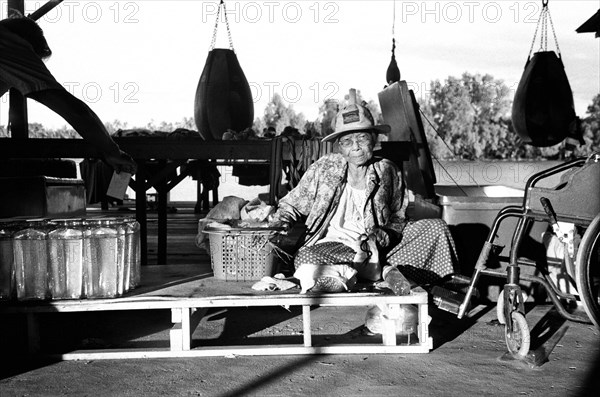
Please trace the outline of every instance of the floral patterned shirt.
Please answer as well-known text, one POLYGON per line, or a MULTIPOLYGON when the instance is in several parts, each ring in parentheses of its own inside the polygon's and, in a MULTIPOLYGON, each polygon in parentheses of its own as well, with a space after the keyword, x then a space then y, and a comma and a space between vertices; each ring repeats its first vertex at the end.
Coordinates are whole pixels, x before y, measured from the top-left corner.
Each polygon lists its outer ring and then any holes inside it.
MULTIPOLYGON (((303 244, 307 246, 313 245, 323 236, 339 202, 342 193, 347 182, 348 163, 340 153, 332 153, 322 157, 310 166, 296 187, 280 200, 277 211, 272 215, 271 222, 290 226, 297 221, 304 220, 307 228, 303 244)), ((408 205, 408 196, 405 192, 405 185, 395 164, 389 160, 375 157, 370 160, 367 172, 366 203, 363 216, 367 233, 376 228, 383 228, 395 238, 399 238, 406 223, 406 209, 408 205)))

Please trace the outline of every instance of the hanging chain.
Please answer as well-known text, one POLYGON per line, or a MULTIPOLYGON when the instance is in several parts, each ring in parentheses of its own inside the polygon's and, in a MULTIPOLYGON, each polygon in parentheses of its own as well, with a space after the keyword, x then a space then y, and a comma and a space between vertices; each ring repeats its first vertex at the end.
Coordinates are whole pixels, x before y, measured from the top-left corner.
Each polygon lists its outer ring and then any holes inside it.
POLYGON ((555 30, 553 24, 551 16, 549 10, 548 10, 547 14, 549 22, 550 22, 550 26, 552 30, 553 36, 557 50, 557 51, 559 58, 561 54, 557 38, 555 30))
POLYGON ((235 52, 234 50, 231 32, 230 30, 230 26, 228 22, 227 14, 225 4, 223 0, 221 0, 221 4, 223 5, 223 9, 226 27, 228 35, 229 45, 230 45, 230 49, 235 52))
POLYGON ((221 8, 221 4, 219 4, 219 5, 216 17, 215 24, 213 31, 213 34, 209 50, 210 50, 214 49, 216 41, 217 34, 218 28, 219 19, 221 8))
POLYGON ((216 19, 211 42, 210 49, 208 50, 213 50, 216 44, 217 32, 218 31, 219 19, 221 11, 221 6, 223 9, 223 13, 226 27, 227 31, 230 49, 235 52, 233 45, 232 37, 227 17, 226 7, 224 1, 225 0, 221 0, 219 6, 216 17, 216 19))
POLYGON ((395 37, 395 31, 396 13, 396 1, 394 0, 393 3, 393 19, 392 30, 392 34, 393 40, 395 37))
POLYGON ((394 56, 396 47, 395 42, 395 32, 396 12, 396 1, 394 0, 393 3, 393 15, 392 34, 392 53, 394 56))
POLYGON ((540 39, 540 47, 538 51, 547 51, 548 45, 548 22, 552 31, 552 32, 559 58, 560 56, 560 50, 558 42, 550 13, 548 6, 548 0, 542 0, 542 10, 539 17, 534 34, 532 42, 529 53, 528 60, 531 56, 535 43, 538 31, 541 24, 540 39))
POLYGON ((547 6, 545 6, 542 10, 541 16, 542 20, 542 28, 540 38, 540 47, 539 51, 547 51, 547 6))
POLYGON ((544 8, 543 8, 537 23, 530 49, 528 57, 528 59, 530 58, 533 51, 533 48, 535 44, 536 39, 540 24, 542 20, 542 16, 544 15, 544 8))

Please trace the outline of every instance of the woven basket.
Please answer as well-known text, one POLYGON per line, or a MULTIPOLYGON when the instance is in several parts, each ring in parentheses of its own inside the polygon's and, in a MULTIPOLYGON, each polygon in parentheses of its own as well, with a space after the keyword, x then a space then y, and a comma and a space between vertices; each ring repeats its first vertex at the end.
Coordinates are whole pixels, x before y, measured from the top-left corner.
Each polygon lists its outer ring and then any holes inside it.
POLYGON ((209 234, 211 262, 215 278, 228 281, 248 281, 259 280, 265 276, 272 276, 275 257, 274 245, 269 240, 276 232, 270 229, 258 230, 226 230, 204 229, 205 233, 209 234))

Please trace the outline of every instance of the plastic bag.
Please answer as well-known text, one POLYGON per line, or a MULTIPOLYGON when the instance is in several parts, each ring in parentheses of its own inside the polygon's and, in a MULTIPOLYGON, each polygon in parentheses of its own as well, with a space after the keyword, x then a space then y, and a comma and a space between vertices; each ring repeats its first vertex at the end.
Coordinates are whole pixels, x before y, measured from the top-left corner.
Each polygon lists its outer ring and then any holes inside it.
POLYGON ((207 235, 203 232, 204 228, 209 224, 213 222, 221 222, 229 220, 235 220, 240 219, 240 211, 247 202, 245 199, 234 196, 226 196, 225 198, 211 209, 205 218, 200 219, 198 222, 198 232, 195 243, 198 248, 203 248, 208 252, 210 252, 209 243, 207 239, 207 235))
POLYGON ((275 207, 267 204, 263 201, 257 198, 249 202, 242 208, 240 212, 240 216, 242 220, 251 220, 261 222, 266 221, 269 215, 275 211, 275 207))
MULTIPOLYGON (((389 314, 389 318, 395 320, 396 332, 397 335, 409 335, 417 332, 418 320, 418 309, 416 305, 402 305, 398 306, 391 306, 389 314)), ((377 334, 381 334, 382 332, 383 308, 379 305, 374 305, 369 307, 365 319, 365 326, 370 333, 377 334)))
POLYGON ((300 280, 301 288, 301 293, 305 293, 317 286, 318 291, 323 292, 343 292, 348 290, 355 284, 357 271, 353 268, 347 265, 321 265, 303 264, 294 272, 294 277, 300 280))

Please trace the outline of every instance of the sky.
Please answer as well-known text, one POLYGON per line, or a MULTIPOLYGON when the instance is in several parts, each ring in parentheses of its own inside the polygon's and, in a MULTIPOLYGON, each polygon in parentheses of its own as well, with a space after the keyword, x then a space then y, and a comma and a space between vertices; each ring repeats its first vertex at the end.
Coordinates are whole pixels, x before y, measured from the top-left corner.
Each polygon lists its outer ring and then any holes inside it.
MULTIPOLYGON (((525 66, 543 1, 391 1, 350 0, 324 1, 226 1, 227 13, 235 52, 252 90, 255 117, 260 117, 274 91, 309 120, 317 119, 319 105, 329 98, 341 100, 350 88, 360 89, 364 99, 375 99, 385 85, 385 74, 390 61, 392 38, 396 38, 396 57, 402 76, 418 98, 426 98, 430 82, 468 73, 490 74, 503 81, 514 93, 525 66)), ((84 1, 65 1, 39 21, 54 54, 46 63, 55 76, 70 92, 90 105, 103 121, 121 120, 129 127, 142 127, 151 122, 179 122, 185 117, 192 117, 196 88, 209 51, 219 2, 190 0, 84 1)), ((593 97, 600 92, 600 40, 591 33, 579 34, 574 31, 600 8, 600 0, 548 0, 559 48, 574 95, 576 113, 582 118, 593 97)), ((29 122, 39 122, 50 128, 58 128, 67 124, 63 119, 30 99, 29 104, 29 122)), ((225 25, 222 19, 217 32, 216 48, 229 48, 225 25)), ((8 121, 8 94, 0 98, 0 126, 8 121)), ((25 1, 27 15, 45 1, 25 1)), ((550 28, 547 49, 558 51, 550 28)), ((6 18, 7 0, 0 0, 0 18, 6 18)), ((539 31, 533 52, 541 48, 539 31)))

